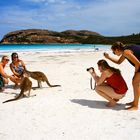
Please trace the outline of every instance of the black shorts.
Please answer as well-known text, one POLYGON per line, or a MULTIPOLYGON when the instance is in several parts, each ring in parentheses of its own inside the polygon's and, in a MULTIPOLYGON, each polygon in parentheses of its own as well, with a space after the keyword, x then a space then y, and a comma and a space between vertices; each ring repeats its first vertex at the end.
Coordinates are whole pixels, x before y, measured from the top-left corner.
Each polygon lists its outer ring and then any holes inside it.
POLYGON ((2 76, 0 74, 0 88, 4 87, 4 80, 2 76))

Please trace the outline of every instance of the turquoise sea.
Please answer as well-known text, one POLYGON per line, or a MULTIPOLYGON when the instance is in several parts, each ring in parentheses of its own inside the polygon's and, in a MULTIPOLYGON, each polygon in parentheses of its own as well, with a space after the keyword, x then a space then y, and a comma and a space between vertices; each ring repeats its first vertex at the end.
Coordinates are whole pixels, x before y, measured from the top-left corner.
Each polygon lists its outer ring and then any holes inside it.
POLYGON ((32 45, 27 44, 21 45, 7 45, 3 44, 5 45, 0 45, 0 52, 11 52, 16 51, 14 52, 28 51, 26 52, 33 51, 38 51, 36 52, 40 51, 53 52, 67 52, 82 51, 88 51, 93 50, 97 51, 99 50, 110 49, 111 46, 109 45, 102 45, 86 44, 49 44, 41 45, 43 44, 39 45, 34 45, 30 44, 32 45))

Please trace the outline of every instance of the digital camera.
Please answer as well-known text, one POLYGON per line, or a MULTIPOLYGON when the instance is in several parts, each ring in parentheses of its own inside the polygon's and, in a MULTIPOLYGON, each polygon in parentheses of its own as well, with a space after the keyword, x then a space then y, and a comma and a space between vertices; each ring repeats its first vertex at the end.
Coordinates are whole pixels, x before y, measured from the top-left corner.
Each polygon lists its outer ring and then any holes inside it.
POLYGON ((92 67, 88 68, 87 69, 88 72, 91 68, 94 72, 94 68, 92 67))

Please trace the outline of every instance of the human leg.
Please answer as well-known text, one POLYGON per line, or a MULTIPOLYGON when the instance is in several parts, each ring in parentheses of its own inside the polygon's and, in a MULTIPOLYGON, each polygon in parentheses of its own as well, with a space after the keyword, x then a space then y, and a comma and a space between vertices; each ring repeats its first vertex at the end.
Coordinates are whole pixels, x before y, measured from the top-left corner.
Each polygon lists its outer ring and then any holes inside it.
POLYGON ((0 78, 0 92, 4 91, 4 85, 5 87, 4 79, 1 75, 0 78))
POLYGON ((114 106, 115 106, 116 102, 116 100, 120 99, 124 96, 119 94, 118 94, 114 92, 113 88, 109 87, 111 86, 105 85, 99 85, 98 87, 97 85, 95 89, 97 93, 109 101, 108 106, 111 106, 109 107, 114 106))
POLYGON ((6 78, 3 78, 4 82, 4 84, 8 84, 9 82, 10 81, 6 78))
POLYGON ((140 93, 140 72, 139 72, 137 73, 136 73, 134 77, 132 82, 134 94, 134 100, 131 102, 126 104, 126 105, 130 105, 131 106, 125 109, 132 110, 137 110, 138 108, 139 99, 140 93))
POLYGON ((1 77, 0 80, 0 92, 3 92, 5 90, 5 86, 9 83, 9 80, 7 78, 1 77), (2 79, 1 80, 1 78, 2 78, 2 79))
POLYGON ((14 89, 16 89, 20 86, 17 86, 20 84, 21 80, 19 77, 12 75, 10 78, 10 79, 14 84, 15 82, 14 89))

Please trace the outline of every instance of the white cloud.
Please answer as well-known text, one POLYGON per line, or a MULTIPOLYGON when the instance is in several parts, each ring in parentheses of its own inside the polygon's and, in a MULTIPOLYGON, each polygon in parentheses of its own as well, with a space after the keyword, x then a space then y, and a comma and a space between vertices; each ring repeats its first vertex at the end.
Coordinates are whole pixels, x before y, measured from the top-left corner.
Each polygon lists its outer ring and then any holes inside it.
POLYGON ((39 9, 26 9, 18 7, 19 6, 4 8, 6 9, 1 10, 1 18, 0 22, 0 26, 1 28, 4 24, 6 26, 20 29, 24 28, 46 28, 50 30, 62 31, 64 30, 71 29, 75 29, 79 30, 82 29, 86 29, 98 32, 104 35, 126 35, 128 34, 140 32, 140 4, 139 0, 116 0, 118 1, 110 0, 104 0, 104 2, 97 3, 97 1, 92 3, 91 2, 86 4, 81 5, 78 3, 70 2, 62 0, 27 0, 29 1, 40 2, 44 2, 50 4, 48 5, 43 4, 39 9))
POLYGON ((47 3, 51 4, 60 3, 66 3, 66 1, 64 0, 26 0, 27 2, 40 3, 47 3))

